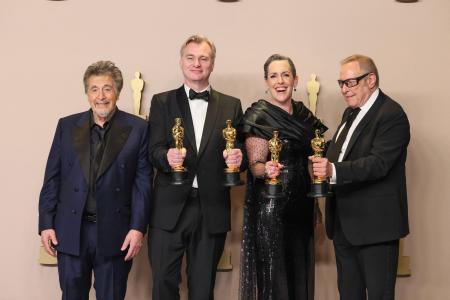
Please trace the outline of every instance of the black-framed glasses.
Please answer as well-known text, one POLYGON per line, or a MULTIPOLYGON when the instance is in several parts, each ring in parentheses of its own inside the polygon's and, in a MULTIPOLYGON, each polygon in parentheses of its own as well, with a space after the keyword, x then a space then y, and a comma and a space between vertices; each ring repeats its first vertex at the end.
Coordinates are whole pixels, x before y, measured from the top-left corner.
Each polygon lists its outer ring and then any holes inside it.
POLYGON ((341 89, 344 85, 349 88, 353 87, 359 84, 359 81, 364 78, 368 75, 372 73, 371 71, 360 76, 355 78, 351 78, 344 80, 337 80, 339 86, 341 89))

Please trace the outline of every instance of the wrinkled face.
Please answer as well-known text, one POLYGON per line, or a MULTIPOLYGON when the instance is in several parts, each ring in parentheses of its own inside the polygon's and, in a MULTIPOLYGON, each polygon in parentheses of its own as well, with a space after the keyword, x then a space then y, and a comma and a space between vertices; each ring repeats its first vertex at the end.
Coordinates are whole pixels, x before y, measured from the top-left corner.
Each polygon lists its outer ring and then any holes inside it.
POLYGON ((88 87, 87 91, 88 101, 91 107, 94 114, 94 118, 103 119, 107 119, 114 112, 118 98, 118 94, 115 87, 114 82, 111 76, 107 75, 96 76, 95 75, 88 78, 88 87))
POLYGON ((184 78, 186 84, 191 85, 208 85, 210 75, 213 70, 214 66, 214 61, 211 56, 211 49, 209 45, 205 42, 200 43, 190 42, 185 48, 180 59, 180 65, 184 78))
POLYGON ((269 94, 272 100, 281 103, 285 103, 291 100, 292 98, 293 89, 297 86, 298 80, 298 76, 294 77, 291 70, 288 60, 275 60, 269 64, 268 68, 268 72, 266 82, 268 89, 269 94))
POLYGON ((370 73, 360 68, 359 62, 355 61, 342 65, 341 67, 339 80, 343 81, 351 82, 356 80, 351 80, 357 78, 367 73, 369 74, 358 81, 356 85, 349 87, 344 83, 341 88, 341 92, 344 96, 345 100, 350 107, 354 108, 363 106, 367 101, 372 93, 375 86, 376 81, 376 77, 374 73, 370 73))

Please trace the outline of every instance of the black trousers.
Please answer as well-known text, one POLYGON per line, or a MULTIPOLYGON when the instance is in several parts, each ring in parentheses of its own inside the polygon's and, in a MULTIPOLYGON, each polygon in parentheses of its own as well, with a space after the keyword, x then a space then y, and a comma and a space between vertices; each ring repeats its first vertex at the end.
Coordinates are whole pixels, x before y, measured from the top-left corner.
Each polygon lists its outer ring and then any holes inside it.
POLYGON ((399 248, 399 240, 396 240, 373 244, 358 246, 352 245, 346 238, 340 225, 340 221, 336 219, 335 228, 335 232, 333 240, 335 250, 338 278, 338 287, 341 300, 391 300, 395 299, 395 288, 399 248))
POLYGON ((214 289, 217 267, 224 248, 226 233, 212 234, 208 233, 206 225, 203 221, 200 203, 197 190, 193 189, 176 226, 173 231, 168 231, 156 228, 150 229, 149 248, 149 255, 153 278, 153 283, 152 300, 176 300, 180 298, 179 291, 179 285, 181 281, 181 268, 183 256, 186 252, 188 287, 189 299, 194 300, 210 300, 214 299, 214 289))

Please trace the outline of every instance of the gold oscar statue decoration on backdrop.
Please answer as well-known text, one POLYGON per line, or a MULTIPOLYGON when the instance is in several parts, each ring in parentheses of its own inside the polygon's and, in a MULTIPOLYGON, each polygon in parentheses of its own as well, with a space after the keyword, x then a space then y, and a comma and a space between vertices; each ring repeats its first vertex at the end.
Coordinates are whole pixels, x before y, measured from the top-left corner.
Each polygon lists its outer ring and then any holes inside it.
POLYGON ((411 276, 410 259, 409 255, 408 257, 403 255, 404 247, 404 239, 406 238, 402 238, 399 242, 399 254, 398 261, 397 276, 400 277, 407 277, 411 276))
MULTIPOLYGON (((278 177, 274 178, 267 178, 265 181, 265 196, 269 198, 276 198, 284 196, 282 190, 282 186, 278 177)), ((282 143, 279 137, 279 131, 273 131, 273 136, 268 142, 268 147, 271 154, 271 161, 278 163, 279 161, 279 156, 282 149, 282 143)))
MULTIPOLYGON (((174 140, 175 144, 175 148, 181 151, 184 146, 183 147, 184 133, 184 128, 181 126, 182 122, 182 118, 175 118, 175 124, 172 129, 172 136, 174 140)), ((171 184, 174 185, 181 185, 186 183, 187 179, 187 170, 182 164, 171 168, 173 169, 172 170, 172 179, 171 184)))
POLYGON ((142 94, 145 84, 144 80, 141 79, 141 73, 137 71, 135 72, 135 76, 131 81, 131 87, 133 94, 133 111, 135 115, 140 117, 146 120, 148 119, 148 115, 142 115, 140 112, 141 108, 142 94))
POLYGON ((217 271, 218 272, 229 272, 233 270, 233 266, 231 262, 231 250, 227 247, 225 247, 221 257, 218 264, 217 271))
MULTIPOLYGON (((228 165, 224 170, 224 180, 223 185, 229 187, 234 186, 238 186, 243 185, 244 182, 240 179, 240 169, 238 166, 228 165)), ((231 120, 226 120, 226 126, 222 131, 226 144, 225 150, 228 152, 235 148, 235 144, 237 133, 236 129, 232 127, 232 123, 231 120)))
POLYGON ((311 81, 307 82, 307 89, 309 101, 309 108, 313 115, 316 115, 317 104, 318 94, 320 90, 320 83, 316 80, 317 76, 316 74, 311 74, 310 77, 311 81))

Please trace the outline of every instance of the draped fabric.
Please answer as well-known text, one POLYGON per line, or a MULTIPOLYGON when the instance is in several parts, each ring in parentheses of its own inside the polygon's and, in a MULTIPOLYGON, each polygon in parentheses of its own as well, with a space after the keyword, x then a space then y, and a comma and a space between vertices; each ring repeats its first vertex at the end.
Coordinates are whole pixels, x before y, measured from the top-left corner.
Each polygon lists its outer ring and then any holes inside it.
POLYGON ((322 133, 328 129, 300 102, 292 101, 293 113, 289 114, 282 109, 264 100, 260 100, 248 108, 244 116, 243 132, 248 135, 260 137, 268 140, 273 137, 273 130, 278 130, 283 146, 280 156, 280 162, 285 166, 280 177, 286 197, 277 201, 269 200, 262 197, 264 186, 264 180, 259 178, 253 178, 252 173, 248 172, 246 196, 244 210, 243 238, 241 251, 240 300, 267 300, 271 299, 286 300, 296 299, 307 300, 313 299, 314 274, 313 232, 313 215, 314 207, 313 200, 306 197, 309 186, 309 176, 307 172, 307 156, 311 154, 310 140, 314 137, 315 128, 322 133))
POLYGON ((292 101, 293 109, 292 115, 288 113, 283 109, 264 100, 259 100, 251 105, 245 113, 244 118, 243 132, 252 134, 268 140, 273 137, 273 130, 280 130, 280 139, 287 139, 299 142, 306 147, 309 147, 310 141, 314 136, 314 129, 319 129, 323 134, 328 128, 320 122, 302 102, 292 101))

